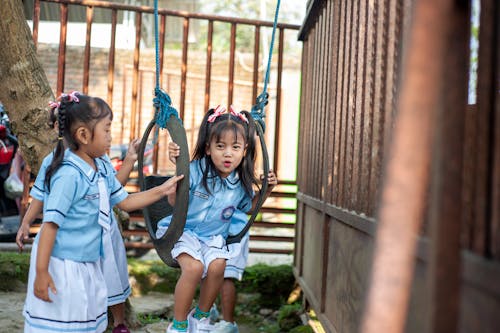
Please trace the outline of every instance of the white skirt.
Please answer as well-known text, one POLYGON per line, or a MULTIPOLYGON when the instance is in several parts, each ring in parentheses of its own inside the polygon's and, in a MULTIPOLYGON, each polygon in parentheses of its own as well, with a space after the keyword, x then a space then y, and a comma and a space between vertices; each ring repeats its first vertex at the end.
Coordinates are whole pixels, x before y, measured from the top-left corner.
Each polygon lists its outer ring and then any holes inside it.
POLYGON ((108 297, 107 304, 110 306, 125 302, 131 292, 129 280, 126 252, 122 237, 114 214, 111 211, 111 227, 108 232, 105 228, 103 231, 103 245, 104 251, 103 268, 102 268, 108 292, 108 297))
POLYGON ((49 263, 49 272, 55 284, 57 294, 52 293, 49 288, 49 296, 52 301, 51 303, 43 301, 34 295, 34 284, 36 272, 36 257, 38 245, 35 241, 32 248, 27 293, 23 313, 25 320, 24 333, 37 332, 80 332, 84 333, 93 332, 103 333, 107 326, 107 289, 101 269, 101 261, 83 263, 51 257, 49 263))

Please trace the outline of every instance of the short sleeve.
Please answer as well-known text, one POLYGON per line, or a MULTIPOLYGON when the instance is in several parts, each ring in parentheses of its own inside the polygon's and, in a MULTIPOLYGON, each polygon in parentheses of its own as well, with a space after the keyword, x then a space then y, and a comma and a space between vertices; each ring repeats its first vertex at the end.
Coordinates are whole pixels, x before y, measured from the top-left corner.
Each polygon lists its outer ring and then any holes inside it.
POLYGON ((128 194, 124 188, 121 184, 117 179, 114 174, 108 179, 108 181, 110 192, 110 203, 111 207, 119 203, 128 197, 128 194))
POLYGON ((38 172, 37 176, 30 192, 30 195, 35 199, 42 201, 44 200, 45 188, 45 183, 44 185, 46 171, 53 159, 53 154, 52 152, 44 158, 38 172))
POLYGON ((69 210, 71 207, 76 194, 77 188, 78 177, 69 173, 62 172, 58 172, 51 177, 50 188, 50 192, 45 195, 44 202, 45 203, 44 207, 43 222, 53 222, 59 225, 63 223, 69 210))

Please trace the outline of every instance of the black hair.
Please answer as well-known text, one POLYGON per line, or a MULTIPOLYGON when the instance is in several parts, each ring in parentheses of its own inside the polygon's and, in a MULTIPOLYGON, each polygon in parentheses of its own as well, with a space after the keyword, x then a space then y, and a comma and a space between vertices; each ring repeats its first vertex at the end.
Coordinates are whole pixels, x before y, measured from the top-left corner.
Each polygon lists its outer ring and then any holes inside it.
POLYGON ((57 144, 53 159, 46 171, 45 180, 45 185, 50 192, 50 182, 51 178, 60 167, 64 157, 65 143, 72 150, 78 150, 79 145, 74 136, 77 129, 81 126, 85 126, 89 128, 93 139, 95 125, 102 119, 109 117, 113 118, 113 114, 111 109, 107 103, 102 99, 98 97, 92 97, 76 93, 68 95, 63 94, 60 98, 60 104, 54 114, 57 113, 57 119, 59 132, 57 144))
POLYGON ((235 136, 242 135, 246 145, 246 152, 240 164, 236 169, 240 180, 246 192, 250 197, 253 192, 253 185, 259 185, 255 176, 255 161, 256 157, 255 128, 254 122, 249 112, 245 111, 239 112, 245 116, 248 122, 235 115, 228 112, 218 116, 213 122, 208 122, 208 118, 214 113, 214 109, 210 109, 205 115, 202 121, 199 131, 196 146, 192 158, 194 160, 202 160, 204 157, 206 161, 206 166, 202 171, 203 175, 202 180, 202 184, 209 193, 211 192, 207 184, 207 179, 209 174, 214 174, 220 176, 219 172, 215 166, 210 156, 206 154, 206 148, 214 137, 218 141, 224 131, 232 130, 235 136))

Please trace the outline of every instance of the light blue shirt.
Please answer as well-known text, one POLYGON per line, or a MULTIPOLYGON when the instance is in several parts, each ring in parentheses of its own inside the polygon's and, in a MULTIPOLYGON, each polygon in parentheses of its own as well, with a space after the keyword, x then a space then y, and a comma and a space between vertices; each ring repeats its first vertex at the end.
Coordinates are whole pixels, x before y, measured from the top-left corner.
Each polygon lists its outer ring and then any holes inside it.
MULTIPOLYGON (((184 231, 192 234, 202 240, 208 240, 217 235, 222 235, 225 239, 230 231, 231 234, 237 234, 245 225, 247 221, 247 212, 252 208, 252 198, 246 193, 237 173, 234 171, 226 178, 222 179, 218 176, 209 176, 207 183, 210 189, 210 193, 205 189, 202 183, 203 172, 201 167, 205 165, 205 160, 195 160, 190 163, 190 184, 189 203, 184 231)), ((167 216, 158 222, 158 227, 168 227, 173 216, 167 216)))
MULTIPOLYGON (((67 149, 61 166, 51 178, 50 185, 50 192, 44 185, 45 171, 53 157, 52 153, 45 158, 31 192, 34 198, 43 192, 44 213, 43 222, 54 222, 59 226, 52 254, 56 257, 81 262, 90 262, 97 261, 102 254, 101 242, 102 228, 98 223, 100 196, 98 186, 98 177, 104 177, 107 186, 110 206, 117 204, 129 195, 115 177, 112 165, 103 157, 94 160, 97 167, 97 171, 75 154, 67 149)), ((35 240, 38 241, 39 234, 35 240)))

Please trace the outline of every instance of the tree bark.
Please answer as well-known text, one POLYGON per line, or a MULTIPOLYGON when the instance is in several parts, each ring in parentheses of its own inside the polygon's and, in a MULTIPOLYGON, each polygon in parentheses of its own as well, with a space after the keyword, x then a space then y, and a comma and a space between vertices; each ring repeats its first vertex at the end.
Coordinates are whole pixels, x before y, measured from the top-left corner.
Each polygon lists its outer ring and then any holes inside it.
POLYGON ((37 57, 30 29, 24 16, 22 1, 18 0, 2 0, 0 8, 0 100, 4 105, 11 122, 14 134, 18 137, 21 152, 27 164, 31 166, 31 170, 36 173, 42 160, 54 147, 55 132, 48 126, 48 102, 55 99, 43 69, 37 57))

